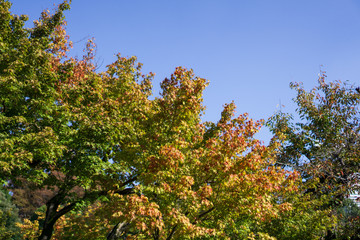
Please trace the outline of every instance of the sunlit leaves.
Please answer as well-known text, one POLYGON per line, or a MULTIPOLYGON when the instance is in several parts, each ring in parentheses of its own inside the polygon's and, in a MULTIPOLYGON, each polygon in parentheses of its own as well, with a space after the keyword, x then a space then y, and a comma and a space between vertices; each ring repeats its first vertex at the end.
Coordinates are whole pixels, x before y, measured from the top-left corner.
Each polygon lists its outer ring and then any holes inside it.
POLYGON ((49 239, 55 229, 54 239, 101 239, 114 227, 122 226, 121 235, 130 239, 184 239, 203 238, 234 239, 244 237, 254 238, 258 235, 270 239, 271 235, 257 231, 258 226, 292 210, 292 205, 286 201, 286 196, 297 192, 298 172, 284 170, 274 164, 281 138, 267 147, 253 137, 260 128, 263 121, 254 121, 245 114, 235 115, 235 103, 226 104, 218 123, 200 121, 206 107, 202 105, 203 92, 209 81, 194 75, 192 70, 179 67, 161 83, 161 92, 155 98, 151 98, 153 73, 143 74, 136 57, 124 57, 118 54, 115 62, 107 66, 105 71, 100 73, 96 69, 94 40, 88 40, 82 58, 66 56, 72 44, 66 35, 63 11, 69 8, 67 2, 62 3, 53 14, 45 10, 32 29, 23 29, 25 17, 18 18, 10 15, 7 3, 3 1, 0 46, 3 51, 0 76, 0 162, 1 180, 9 181, 21 188, 21 181, 15 182, 20 176, 33 184, 36 189, 50 188, 53 194, 46 202, 46 212, 41 226, 35 222, 25 221, 21 227, 29 238, 49 239))

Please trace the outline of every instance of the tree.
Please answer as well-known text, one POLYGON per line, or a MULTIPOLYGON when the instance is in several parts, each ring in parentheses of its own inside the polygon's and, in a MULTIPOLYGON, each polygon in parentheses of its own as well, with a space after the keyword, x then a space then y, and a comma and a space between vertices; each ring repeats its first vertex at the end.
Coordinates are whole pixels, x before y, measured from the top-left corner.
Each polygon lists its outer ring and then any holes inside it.
POLYGON ((360 146, 360 141, 359 108, 360 98, 358 93, 354 87, 340 81, 325 83, 325 75, 323 72, 319 78, 318 86, 308 92, 304 90, 303 85, 296 83, 291 83, 291 87, 297 90, 297 97, 294 99, 298 106, 297 111, 301 121, 295 124, 291 121, 294 116, 280 112, 273 116, 268 123, 273 133, 279 135, 285 136, 285 140, 277 159, 277 164, 286 167, 294 169, 300 172, 305 185, 304 190, 306 194, 311 194, 314 198, 323 200, 322 208, 334 209, 341 205, 348 195, 354 191, 359 190, 359 174, 360 160, 359 156, 360 146))
MULTIPOLYGON (((291 208, 291 204, 284 201, 283 195, 296 191, 297 172, 287 171, 273 165, 278 142, 266 147, 253 137, 262 123, 251 120, 244 114, 234 118, 235 104, 226 104, 219 123, 202 123, 200 118, 203 113, 202 93, 207 84, 206 80, 195 76, 192 71, 179 67, 171 76, 162 82, 160 97, 150 100, 153 74, 143 75, 135 57, 124 58, 117 54, 117 60, 108 66, 105 72, 97 73, 94 62, 94 43, 89 41, 82 59, 67 57, 67 52, 71 45, 66 35, 63 12, 70 8, 67 2, 60 4, 54 15, 45 10, 32 29, 23 28, 27 17, 10 15, 10 2, 1 0, 0 39, 0 106, 0 175, 2 181, 24 189, 29 185, 33 191, 47 189, 53 194, 46 201, 46 211, 42 223, 25 221, 21 227, 25 230, 42 229, 38 240, 48 240, 53 236, 54 228, 65 226, 68 220, 83 222, 86 217, 79 219, 78 211, 97 211, 110 219, 108 224, 124 227, 123 235, 135 238, 143 237, 157 239, 212 237, 227 239, 255 233, 239 233, 236 227, 249 222, 253 224, 265 221, 291 208)), ((38 233, 30 231, 29 236, 38 233)))
POLYGON ((253 137, 260 125, 243 115, 233 119, 235 104, 225 105, 222 117, 218 123, 201 123, 200 116, 204 108, 201 103, 205 80, 194 76, 192 72, 178 67, 174 74, 162 83, 162 97, 153 100, 154 114, 149 116, 144 133, 139 135, 138 142, 133 148, 138 153, 134 161, 138 177, 136 186, 132 195, 124 196, 115 193, 99 207, 87 209, 86 218, 80 218, 77 214, 64 219, 65 225, 60 226, 63 231, 59 231, 59 239, 73 237, 81 239, 91 238, 95 239, 105 234, 107 222, 117 223, 119 229, 117 238, 107 238, 116 239, 121 237, 155 239, 188 239, 196 237, 222 239, 247 237, 253 229, 241 233, 237 227, 249 222, 253 225, 267 220, 291 209, 291 205, 281 199, 286 194, 296 191, 296 173, 286 171, 272 165, 276 145, 267 148, 253 137), (86 228, 86 224, 73 224, 85 221, 91 229, 81 231, 77 228, 86 228), (108 216, 102 225, 98 224, 99 216, 108 216), (74 229, 69 229, 74 225, 79 226, 74 229), (87 233, 79 236, 79 232, 87 233))
POLYGON ((136 179, 132 174, 128 164, 112 164, 111 160, 121 147, 123 142, 131 142, 135 134, 128 133, 128 128, 136 132, 136 124, 133 120, 146 109, 140 107, 144 102, 149 94, 147 90, 150 76, 139 76, 139 66, 135 66, 135 58, 125 59, 120 58, 115 67, 125 69, 114 82, 102 81, 101 74, 94 73, 95 66, 91 63, 92 57, 91 41, 87 46, 87 52, 82 60, 66 58, 66 52, 70 46, 64 31, 63 11, 70 7, 65 1, 52 16, 46 10, 32 29, 24 29, 25 16, 14 16, 9 13, 10 3, 6 1, 1 1, 0 38, 1 57, 0 66, 0 112, 0 153, 1 179, 4 183, 10 180, 16 186, 21 184, 19 177, 33 183, 33 187, 39 189, 46 187, 56 193, 46 202, 47 210, 40 239, 50 239, 56 221, 80 203, 90 202, 112 190, 122 194, 132 193, 131 187, 127 188, 136 179), (77 188, 82 188, 81 193, 73 190, 77 188), (139 78, 143 79, 143 83, 137 83, 139 78), (125 106, 118 110, 118 105, 125 106))
POLYGON ((258 226, 258 231, 267 233, 271 236, 273 236, 278 240, 294 240, 301 239, 305 240, 322 239, 325 237, 329 229, 332 229, 336 226, 337 220, 333 214, 333 210, 328 208, 323 208, 324 202, 328 201, 326 198, 316 197, 303 191, 305 186, 299 185, 299 191, 292 194, 287 194, 283 201, 288 202, 293 207, 288 211, 284 211, 280 214, 269 221, 265 222, 258 226))
POLYGON ((19 210, 19 217, 22 219, 30 219, 37 209, 45 205, 47 201, 51 199, 55 194, 52 190, 46 188, 46 187, 42 189, 38 189, 36 185, 24 179, 17 179, 18 185, 19 186, 15 186, 10 183, 6 188, 12 192, 12 202, 16 205, 19 210))
POLYGON ((359 226, 360 222, 360 208, 350 199, 345 199, 341 205, 336 209, 337 213, 340 217, 338 225, 334 232, 335 232, 336 239, 342 240, 343 239, 349 239, 353 240, 358 239, 360 238, 360 230, 359 226))
POLYGON ((18 210, 15 205, 11 202, 11 197, 7 191, 1 187, 0 190, 0 239, 2 240, 15 239, 21 239, 21 235, 19 234, 19 230, 15 223, 20 223, 20 220, 18 214, 18 210))

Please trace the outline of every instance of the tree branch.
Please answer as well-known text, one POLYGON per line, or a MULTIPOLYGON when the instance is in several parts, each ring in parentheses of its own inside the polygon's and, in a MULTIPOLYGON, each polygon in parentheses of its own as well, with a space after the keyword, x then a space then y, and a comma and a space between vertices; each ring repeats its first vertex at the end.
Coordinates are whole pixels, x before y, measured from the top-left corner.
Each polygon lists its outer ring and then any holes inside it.
POLYGON ((199 214, 197 218, 192 222, 192 224, 196 224, 198 220, 199 220, 207 214, 213 211, 214 209, 215 211, 215 207, 213 207, 199 214))
POLYGON ((172 229, 169 235, 166 239, 166 240, 170 240, 175 232, 176 229, 178 225, 176 224, 172 229))

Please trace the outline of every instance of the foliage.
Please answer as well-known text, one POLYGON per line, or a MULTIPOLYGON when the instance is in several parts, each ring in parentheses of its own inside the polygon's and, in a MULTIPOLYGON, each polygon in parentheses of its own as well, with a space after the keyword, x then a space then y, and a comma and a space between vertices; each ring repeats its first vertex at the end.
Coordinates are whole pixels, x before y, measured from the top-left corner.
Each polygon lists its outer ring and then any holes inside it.
MULTIPOLYGON (((10 180, 16 186, 25 186, 20 177, 31 183, 31 188, 40 190, 46 187, 55 194, 46 201, 47 210, 39 240, 51 237, 55 223, 61 219, 56 228, 68 229, 66 213, 76 211, 68 216, 73 222, 82 221, 82 228, 87 229, 86 216, 79 219, 76 210, 87 206, 97 199, 107 196, 112 200, 103 203, 99 211, 113 217, 113 221, 128 222, 130 230, 126 234, 130 236, 160 239, 169 238, 193 238, 199 236, 215 236, 227 239, 236 233, 236 225, 244 221, 260 222, 289 209, 289 203, 279 203, 280 195, 296 190, 295 182, 296 174, 272 166, 276 143, 267 148, 253 138, 261 123, 247 118, 246 114, 234 118, 234 104, 226 105, 219 123, 202 123, 200 118, 203 113, 202 93, 207 84, 206 80, 195 76, 191 71, 178 67, 170 78, 163 80, 161 96, 150 101, 152 74, 144 75, 140 72, 141 68, 135 57, 125 58, 118 55, 117 61, 109 65, 105 73, 96 73, 92 60, 94 56, 92 40, 88 43, 83 59, 66 58, 66 51, 70 46, 63 28, 62 11, 69 7, 64 2, 53 16, 45 12, 32 30, 22 29, 25 19, 12 16, 7 12, 8 19, 17 19, 18 32, 11 31, 12 21, 6 22, 11 27, 3 34, 14 35, 24 43, 3 39, 9 46, 5 52, 13 58, 9 65, 4 65, 1 85, 8 88, 6 94, 2 95, 1 142, 3 149, 1 161, 4 180, 10 180)), ((108 231, 107 227, 99 230, 96 218, 92 218, 92 227, 97 233, 108 231)), ((22 227, 25 231, 38 223, 25 222, 22 227)), ((89 215, 93 211, 90 206, 86 211, 89 215)))
POLYGON ((353 200, 349 199, 345 199, 341 205, 336 209, 337 211, 337 215, 339 215, 340 220, 336 229, 335 230, 336 239, 342 240, 349 239, 359 239, 360 237, 360 208, 355 204, 353 200))
MULTIPOLYGON (((333 216, 341 220, 342 216, 336 213, 335 209, 340 206, 349 194, 359 188, 359 179, 358 170, 360 166, 359 152, 360 148, 359 121, 359 106, 360 98, 358 93, 354 87, 339 81, 326 83, 324 72, 319 78, 319 85, 310 91, 305 91, 301 84, 296 83, 292 83, 291 87, 296 89, 298 95, 294 100, 298 106, 297 110, 301 121, 295 124, 292 122, 293 116, 279 112, 270 119, 268 123, 273 133, 285 138, 282 149, 278 155, 277 164, 287 168, 291 168, 300 172, 303 180, 304 195, 309 194, 313 200, 321 201, 316 210, 329 210, 333 216)), ((333 233, 328 232, 328 238, 333 233)), ((346 230, 342 232, 346 235, 346 230)))
POLYGON ((17 239, 21 239, 21 235, 19 235, 19 230, 16 225, 16 224, 20 222, 20 220, 18 216, 18 210, 15 205, 11 202, 11 198, 10 194, 6 190, 1 187, 0 188, 0 239, 2 240, 17 239))
POLYGON ((55 193, 51 190, 47 188, 39 189, 33 183, 26 180, 22 178, 17 179, 18 185, 16 186, 10 183, 9 183, 7 187, 12 193, 12 202, 18 207, 19 211, 19 216, 22 220, 31 218, 37 209, 45 205, 47 201, 53 197, 55 193))
POLYGON ((69 239, 83 239, 102 240, 106 239, 107 234, 110 232, 116 223, 110 220, 114 219, 106 213, 108 212, 101 211, 102 204, 99 200, 83 209, 80 209, 76 211, 73 211, 61 217, 56 224, 53 238, 54 240, 69 239))
POLYGON ((355 173, 358 168, 358 136, 357 107, 359 98, 352 89, 347 90, 338 83, 328 84, 320 77, 319 86, 308 94, 300 85, 293 85, 298 91, 299 116, 306 122, 295 125, 281 112, 268 122, 276 135, 269 147, 263 145, 253 137, 262 125, 262 121, 255 122, 244 114, 236 116, 234 103, 225 105, 219 122, 201 122, 205 107, 202 103, 202 95, 208 81, 194 75, 193 71, 178 67, 170 77, 162 80, 160 96, 151 99, 153 73, 144 75, 135 57, 122 57, 119 53, 115 62, 107 66, 106 71, 98 73, 93 60, 95 46, 92 40, 88 41, 82 59, 67 57, 71 44, 66 35, 63 12, 70 8, 67 2, 61 3, 53 15, 45 10, 32 29, 23 28, 27 17, 10 15, 10 2, 0 0, 0 181, 11 183, 14 190, 14 199, 23 211, 24 222, 18 225, 27 239, 103 239, 111 231, 119 238, 136 239, 262 239, 312 239, 321 237, 336 221, 328 207, 343 199, 349 191, 355 189, 357 181, 355 173), (37 213, 38 219, 31 221, 27 218, 37 207, 44 204, 47 212, 37 213), (30 194, 42 195, 40 202, 30 194), (305 184, 297 176, 299 171, 305 184), (23 195, 27 201, 20 201, 23 195))
POLYGON ((55 193, 46 203, 47 210, 40 239, 50 239, 55 221, 79 204, 90 202, 107 193, 109 190, 116 191, 120 194, 127 194, 131 192, 126 186, 136 180, 131 175, 130 164, 112 164, 111 160, 121 147, 122 142, 130 141, 135 136, 128 132, 128 128, 136 132, 136 124, 132 120, 142 114, 137 110, 143 103, 149 94, 147 90, 150 76, 138 75, 139 66, 134 68, 135 58, 120 59, 116 65, 120 69, 124 67, 124 71, 118 75, 117 82, 107 82, 102 80, 102 75, 95 73, 95 67, 92 63, 93 54, 92 43, 88 43, 85 56, 80 60, 66 57, 66 53, 71 44, 67 39, 64 28, 63 11, 69 8, 68 2, 61 3, 53 16, 47 10, 42 13, 40 20, 35 22, 35 27, 30 29, 23 28, 27 17, 11 15, 9 11, 11 3, 1 0, 0 36, 0 112, 0 175, 3 182, 11 180, 15 187, 23 185, 21 178, 32 184, 32 189, 49 189, 55 193), (141 83, 136 83, 140 78, 145 81, 141 83), (75 191, 79 188, 83 191, 75 191))
POLYGON ((27 218, 23 219, 22 223, 18 223, 17 226, 19 227, 24 239, 29 240, 34 240, 38 238, 41 233, 42 227, 44 224, 45 217, 46 213, 46 205, 44 205, 35 210, 35 211, 31 217, 32 218, 27 218))
POLYGON ((327 231, 335 226, 337 221, 336 217, 332 215, 332 209, 323 209, 322 206, 327 199, 313 197, 309 194, 303 194, 299 193, 289 195, 287 201, 292 204, 292 208, 290 211, 282 212, 282 214, 268 222, 266 222, 260 226, 261 231, 265 232, 279 240, 283 239, 287 240, 294 239, 292 240, 301 239, 307 240, 316 239, 322 239, 327 233, 327 231))
POLYGON ((319 86, 313 89, 309 92, 306 92, 301 85, 294 83, 290 85, 297 90, 298 94, 294 101, 298 104, 298 112, 302 121, 296 124, 290 122, 291 118, 282 113, 274 116, 270 121, 271 128, 274 133, 281 132, 287 136, 286 141, 283 146, 283 150, 278 159, 278 163, 300 170, 304 179, 308 180, 313 179, 318 179, 321 184, 316 191, 323 193, 336 192, 341 200, 352 191, 357 189, 359 179, 357 173, 360 164, 359 155, 359 132, 360 128, 358 110, 360 100, 359 95, 354 88, 341 83, 341 81, 326 83, 324 74, 319 79, 319 86))
MULTIPOLYGON (((241 234, 236 227, 248 221, 255 223, 264 221, 291 209, 291 205, 281 201, 280 197, 285 194, 296 191, 296 173, 286 171, 272 165, 276 145, 267 148, 253 137, 260 125, 243 115, 233 119, 235 104, 226 105, 219 123, 201 123, 200 117, 203 110, 201 95, 206 83, 203 79, 195 77, 192 72, 178 67, 174 74, 162 83, 162 97, 154 99, 151 104, 153 114, 148 115, 143 127, 137 127, 137 142, 132 142, 130 146, 123 145, 122 150, 113 158, 114 164, 123 163, 124 149, 129 148, 136 153, 132 156, 133 174, 137 174, 137 184, 134 190, 136 194, 123 196, 114 192, 108 201, 103 202, 101 207, 91 208, 82 213, 83 218, 79 218, 79 214, 68 215, 58 227, 62 229, 60 237, 70 236, 86 240, 90 233, 93 240, 106 234, 108 223, 126 222, 129 226, 122 236, 137 239, 148 238, 159 239, 185 239, 199 237, 214 236, 218 239, 235 238, 241 234), (98 218, 103 215, 108 219, 101 225, 98 218), (87 234, 78 236, 79 231, 87 234), (88 224, 73 224, 80 222, 88 224), (79 226, 72 229, 73 225, 79 226)), ((251 231, 243 234, 251 236, 251 231)))

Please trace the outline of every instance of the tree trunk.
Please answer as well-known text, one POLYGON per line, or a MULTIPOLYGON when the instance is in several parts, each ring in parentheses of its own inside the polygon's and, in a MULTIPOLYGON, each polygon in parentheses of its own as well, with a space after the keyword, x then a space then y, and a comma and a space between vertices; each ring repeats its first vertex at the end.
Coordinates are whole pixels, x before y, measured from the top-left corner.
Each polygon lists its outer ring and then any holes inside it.
POLYGON ((107 238, 107 240, 116 240, 118 239, 127 231, 130 224, 126 222, 121 222, 117 224, 108 235, 107 238))
POLYGON ((50 240, 52 236, 54 228, 54 226, 57 220, 71 210, 76 206, 76 202, 74 202, 64 207, 58 211, 58 209, 61 203, 63 203, 64 198, 63 194, 59 193, 58 194, 48 201, 46 205, 47 207, 46 216, 43 225, 41 234, 38 238, 38 240, 50 240))
POLYGON ((58 201, 54 201, 54 202, 51 200, 57 200, 53 198, 46 204, 47 206, 46 216, 44 221, 42 230, 41 234, 38 239, 39 240, 50 240, 52 236, 54 228, 54 227, 56 220, 61 216, 56 216, 57 214, 57 210, 59 206, 59 202, 58 201))

